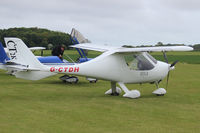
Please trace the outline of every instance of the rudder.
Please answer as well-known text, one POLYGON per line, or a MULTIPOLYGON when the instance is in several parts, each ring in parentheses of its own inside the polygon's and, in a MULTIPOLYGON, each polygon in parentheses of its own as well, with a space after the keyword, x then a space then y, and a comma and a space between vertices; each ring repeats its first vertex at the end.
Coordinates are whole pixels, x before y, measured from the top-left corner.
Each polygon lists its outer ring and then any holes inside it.
POLYGON ((7 55, 1 42, 0 43, 0 63, 1 63, 5 64, 7 60, 9 60, 8 56, 7 55))

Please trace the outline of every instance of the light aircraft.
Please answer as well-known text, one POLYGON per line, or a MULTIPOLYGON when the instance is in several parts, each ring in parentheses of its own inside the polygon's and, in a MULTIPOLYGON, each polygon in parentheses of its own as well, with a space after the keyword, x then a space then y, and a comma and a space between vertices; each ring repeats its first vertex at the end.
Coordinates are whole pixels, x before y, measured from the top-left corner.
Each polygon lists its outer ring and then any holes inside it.
MULTIPOLYGON (((12 58, 13 57, 7 54, 9 54, 7 48, 3 48, 3 46, 0 41, 0 69, 6 70, 7 72, 7 74, 14 75, 17 71, 21 71, 16 67, 20 65, 11 62, 10 58, 12 58), (13 67, 14 65, 15 67, 13 67)), ((63 66, 71 64, 73 64, 76 62, 71 63, 64 59, 62 61, 59 57, 55 56, 36 56, 37 58, 42 64, 46 65, 55 66, 53 65, 58 65, 58 64, 63 66)), ((62 76, 60 78, 63 82, 72 83, 77 83, 78 81, 78 77, 66 75, 62 76)), ((41 47, 35 47, 33 48, 28 48, 31 50, 41 50, 41 47)), ((93 80, 88 80, 91 82, 93 82, 93 80)), ((87 60, 83 60, 83 62, 85 61, 87 60)))
POLYGON ((78 64, 74 64, 63 66, 64 65, 50 66, 44 65, 40 63, 30 50, 26 46, 21 39, 15 38, 4 38, 11 57, 11 62, 19 65, 17 66, 12 66, 20 70, 15 73, 15 77, 30 80, 38 80, 60 73, 68 74, 73 75, 79 75, 103 80, 110 81, 112 87, 104 94, 119 95, 122 89, 125 93, 122 97, 132 98, 136 98, 140 97, 140 92, 137 90, 130 90, 124 85, 127 83, 140 83, 138 84, 147 83, 156 83, 157 89, 152 93, 160 96, 166 94, 166 89, 158 87, 159 83, 167 76, 168 79, 170 70, 174 69, 174 65, 178 62, 176 61, 169 65, 165 53, 167 51, 190 51, 194 49, 187 46, 176 46, 154 47, 131 48, 117 47, 115 48, 107 46, 102 46, 89 43, 80 44, 74 45, 72 47, 103 52, 101 55, 89 61, 82 63, 78 64), (158 61, 147 52, 163 52, 166 62, 158 61), (117 87, 116 86, 117 83, 121 88, 117 87))
MULTIPOLYGON (((41 50, 41 56, 37 56, 37 58, 42 64, 47 65, 53 66, 54 65, 66 65, 80 63, 85 62, 91 60, 91 58, 87 58, 87 57, 83 49, 78 49, 77 47, 77 50, 80 56, 76 62, 73 61, 68 55, 67 57, 71 60, 72 60, 72 63, 71 63, 64 59, 65 60, 59 60, 61 59, 56 56, 46 56, 42 57, 43 53, 44 47, 30 47, 32 48, 28 48, 32 51, 41 50)), ((0 69, 3 69, 9 71, 6 73, 13 75, 18 69, 11 67, 13 66, 12 62, 11 64, 9 63, 10 57, 9 53, 8 55, 8 50, 7 48, 3 48, 2 44, 0 42, 0 69)), ((87 42, 88 43, 90 43, 90 41, 83 36, 80 32, 73 28, 70 35, 73 46, 74 45, 87 42)), ((65 75, 60 77, 60 79, 64 82, 72 83, 76 83, 78 82, 78 78, 74 76, 65 75)), ((91 83, 96 83, 97 81, 97 79, 89 78, 86 77, 87 80, 91 83)))

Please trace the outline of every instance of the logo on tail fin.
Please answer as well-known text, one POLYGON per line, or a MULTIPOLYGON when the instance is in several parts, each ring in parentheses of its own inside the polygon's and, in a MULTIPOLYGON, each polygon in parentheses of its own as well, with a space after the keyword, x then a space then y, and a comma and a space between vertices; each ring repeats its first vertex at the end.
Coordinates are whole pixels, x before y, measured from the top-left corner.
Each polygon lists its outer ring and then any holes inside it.
POLYGON ((17 59, 16 55, 17 51, 17 47, 16 49, 17 43, 16 45, 14 41, 8 41, 7 44, 9 51, 9 52, 11 59, 17 59))

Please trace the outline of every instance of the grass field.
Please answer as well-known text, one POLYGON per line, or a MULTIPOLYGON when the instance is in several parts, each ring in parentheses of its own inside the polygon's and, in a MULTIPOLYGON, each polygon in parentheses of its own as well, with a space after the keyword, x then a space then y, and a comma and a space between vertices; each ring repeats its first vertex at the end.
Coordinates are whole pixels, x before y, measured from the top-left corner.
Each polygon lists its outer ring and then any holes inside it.
MULTIPOLYGON (((99 81, 95 84, 91 84, 82 77, 79 77, 80 82, 77 84, 66 84, 61 82, 58 78, 61 74, 38 81, 28 81, 16 78, 5 74, 5 71, 0 71, 0 133, 134 133, 200 133, 200 126, 200 64, 196 63, 196 59, 191 58, 189 65, 186 60, 185 63, 178 63, 175 70, 171 72, 169 84, 166 96, 160 97, 154 96, 151 92, 156 89, 155 85, 146 84, 142 85, 129 84, 126 86, 130 89, 138 89, 141 93, 141 98, 137 99, 132 99, 122 98, 122 93, 120 97, 107 96, 103 93, 110 88, 110 83, 105 81, 99 81)), ((184 57, 185 53, 167 53, 176 59, 180 56, 184 57)), ((190 56, 196 55, 200 60, 200 53, 196 52, 189 52, 185 55, 190 56)), ((73 55, 75 51, 69 51, 66 53, 73 55)), ((165 87, 165 81, 163 81, 160 86, 165 87)), ((154 56, 161 56, 161 54, 153 53, 154 56)), ((100 53, 91 53, 92 57, 100 53)), ((48 50, 46 55, 49 54, 48 50)))

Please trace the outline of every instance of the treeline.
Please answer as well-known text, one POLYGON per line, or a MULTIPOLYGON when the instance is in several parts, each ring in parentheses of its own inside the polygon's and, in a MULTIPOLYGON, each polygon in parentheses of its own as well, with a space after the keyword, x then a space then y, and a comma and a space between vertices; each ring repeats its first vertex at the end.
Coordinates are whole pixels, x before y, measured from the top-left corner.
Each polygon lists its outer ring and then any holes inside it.
POLYGON ((35 27, 33 28, 16 28, 4 29, 0 29, 0 40, 3 44, 5 47, 4 41, 4 37, 17 37, 23 40, 28 47, 33 47, 37 46, 46 47, 46 48, 51 47, 57 45, 64 45, 68 48, 69 45, 71 45, 70 35, 66 33, 54 31, 46 30, 48 29, 43 29, 35 27))
POLYGON ((193 45, 194 50, 196 51, 200 51, 200 44, 197 44, 193 45))
MULTIPOLYGON (((53 46, 60 45, 65 45, 67 49, 68 47, 68 46, 72 44, 69 34, 61 32, 53 31, 46 29, 36 28, 38 27, 31 28, 27 28, 21 27, 23 28, 16 28, 4 29, 0 29, 0 42, 2 42, 5 47, 4 41, 4 37, 17 37, 23 40, 28 47, 34 47, 38 46, 45 47, 48 49, 52 48, 53 46)), ((183 44, 164 44, 161 42, 159 42, 155 45, 146 45, 136 46, 124 45, 124 47, 140 47, 157 46, 176 46, 185 45, 183 44)), ((191 46, 193 47, 195 51, 200 51, 200 44, 195 44, 191 46)))

